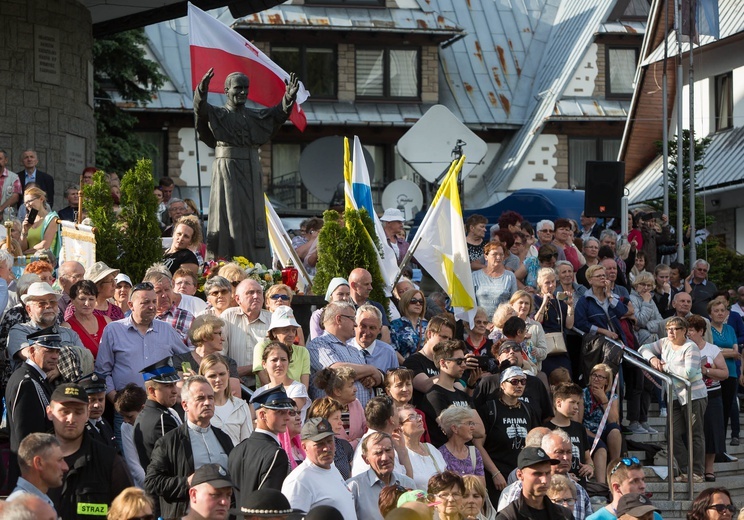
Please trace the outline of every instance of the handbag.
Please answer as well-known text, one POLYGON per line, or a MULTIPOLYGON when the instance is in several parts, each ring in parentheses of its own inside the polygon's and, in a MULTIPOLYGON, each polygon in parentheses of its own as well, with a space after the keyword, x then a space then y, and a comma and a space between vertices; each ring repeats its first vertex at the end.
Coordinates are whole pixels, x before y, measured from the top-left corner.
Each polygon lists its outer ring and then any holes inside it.
POLYGON ((545 336, 548 348, 547 353, 548 356, 562 354, 567 353, 567 348, 564 336, 562 332, 553 332, 551 333, 546 333, 545 336))

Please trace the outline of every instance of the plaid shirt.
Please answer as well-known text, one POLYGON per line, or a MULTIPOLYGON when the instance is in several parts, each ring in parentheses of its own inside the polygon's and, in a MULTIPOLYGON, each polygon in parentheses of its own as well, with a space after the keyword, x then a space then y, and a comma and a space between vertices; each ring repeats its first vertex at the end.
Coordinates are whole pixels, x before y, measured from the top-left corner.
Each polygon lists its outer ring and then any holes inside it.
POLYGON ((160 320, 172 326, 182 338, 185 344, 189 345, 188 336, 188 332, 194 319, 194 315, 189 311, 179 308, 174 304, 165 312, 156 316, 156 319, 160 320))
MULTIPOLYGON (((593 513, 592 505, 588 494, 580 484, 575 483, 577 491, 577 498, 572 511, 575 520, 584 520, 589 515, 593 513)), ((522 481, 519 480, 505 487, 500 496, 497 509, 499 512, 511 503, 518 499, 522 492, 522 481)))

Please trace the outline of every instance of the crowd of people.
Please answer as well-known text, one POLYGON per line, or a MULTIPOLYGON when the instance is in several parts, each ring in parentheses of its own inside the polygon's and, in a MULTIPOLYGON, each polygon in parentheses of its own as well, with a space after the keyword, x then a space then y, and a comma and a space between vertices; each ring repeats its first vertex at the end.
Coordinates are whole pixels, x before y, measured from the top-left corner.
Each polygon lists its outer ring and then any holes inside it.
MULTIPOLYGON (((32 511, 35 518, 187 519, 260 518, 383 518, 507 520, 529 518, 592 520, 628 517, 648 520, 657 510, 646 496, 642 462, 625 454, 624 435, 658 433, 648 422, 651 401, 673 417, 677 481, 715 481, 714 462, 725 454, 729 421, 732 446, 739 443, 737 388, 741 374, 739 347, 744 341, 744 287, 738 288, 734 304, 707 279, 709 264, 699 259, 688 273, 681 263, 662 263, 668 223, 647 213, 629 216, 632 231, 626 238, 597 225, 594 219, 541 221, 534 228, 517 213, 507 211, 489 232, 486 218, 476 215, 464 222, 478 308, 471 323, 454 319, 446 293, 425 290, 406 276, 400 279, 387 306, 371 300, 372 276, 362 265, 330 281, 324 305, 301 324, 292 308, 293 288, 279 283, 265 288, 235 263, 227 262, 203 282, 199 278, 204 257, 201 222, 171 197, 172 180, 157 186, 166 203, 159 214, 172 243, 140 281, 101 261, 86 267, 74 261, 34 260, 16 280, 13 253, 0 249, 0 335, 4 415, 11 458, 0 470, 7 500, 0 503, 1 517, 32 511), (594 335, 621 341, 657 370, 677 376, 672 395, 663 395, 655 381, 633 365, 602 363, 583 369, 582 342, 594 335), (683 438, 688 401, 695 416, 692 440, 683 438), (694 453, 693 468, 687 466, 686 444, 694 453)), ((726 489, 713 488, 697 497, 689 520, 716 520, 736 512, 726 489)), ((293 245, 310 268, 317 262, 317 234, 323 221, 307 220, 293 245)), ((401 259, 407 251, 400 212, 388 209, 383 216, 387 239, 401 259)), ((20 193, 27 216, 53 214, 43 190, 29 185, 20 193)), ((24 216, 19 241, 23 251, 52 245, 24 216)))

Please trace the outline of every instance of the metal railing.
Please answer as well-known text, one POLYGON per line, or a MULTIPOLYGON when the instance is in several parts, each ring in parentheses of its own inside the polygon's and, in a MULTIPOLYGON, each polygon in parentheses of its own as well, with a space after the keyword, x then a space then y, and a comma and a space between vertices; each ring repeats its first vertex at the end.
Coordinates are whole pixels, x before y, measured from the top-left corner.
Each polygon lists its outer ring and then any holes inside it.
MULTIPOLYGON (((665 382, 667 399, 672 399, 674 395, 673 380, 677 380, 683 383, 687 391, 687 416, 688 480, 689 501, 694 499, 693 460, 693 432, 692 383, 686 379, 671 373, 661 372, 651 367, 645 359, 636 351, 627 347, 621 342, 605 337, 606 340, 614 344, 623 350, 623 360, 660 379, 665 382), (631 354, 631 356, 624 355, 631 354)), ((674 460, 673 413, 672 403, 668 403, 667 427, 668 455, 668 492, 670 501, 674 500, 674 460)), ((583 336, 586 334, 579 329, 571 329, 583 336)))

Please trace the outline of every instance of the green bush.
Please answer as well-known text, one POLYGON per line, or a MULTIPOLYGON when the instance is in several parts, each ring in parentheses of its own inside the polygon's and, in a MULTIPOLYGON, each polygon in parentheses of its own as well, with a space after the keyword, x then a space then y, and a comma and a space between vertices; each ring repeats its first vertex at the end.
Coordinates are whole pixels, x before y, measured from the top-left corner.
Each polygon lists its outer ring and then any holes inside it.
POLYGON ((119 249, 118 245, 121 240, 121 233, 114 210, 114 202, 110 192, 110 187, 106 174, 102 171, 97 171, 93 177, 93 185, 82 185, 83 199, 83 206, 96 229, 96 260, 105 262, 109 266, 118 266, 119 249))

